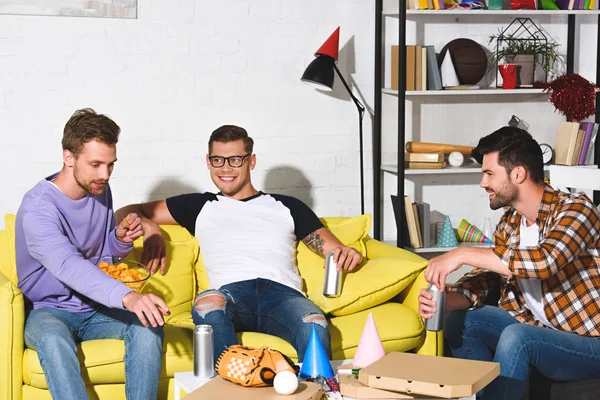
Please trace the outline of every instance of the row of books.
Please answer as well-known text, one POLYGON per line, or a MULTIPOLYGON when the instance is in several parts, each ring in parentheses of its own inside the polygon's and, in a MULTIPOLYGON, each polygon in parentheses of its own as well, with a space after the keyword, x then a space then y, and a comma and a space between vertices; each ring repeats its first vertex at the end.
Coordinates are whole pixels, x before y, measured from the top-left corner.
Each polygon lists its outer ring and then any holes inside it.
POLYGON ((554 148, 554 163, 562 165, 584 165, 593 163, 593 150, 598 131, 599 123, 584 122, 580 123, 574 122, 560 122, 558 128, 554 148))
MULTIPOLYGON (((430 45, 425 46, 417 45, 406 45, 406 91, 436 90, 442 90, 442 77, 440 71, 434 46, 430 45)), ((392 90, 398 90, 398 77, 399 45, 392 46, 391 65, 392 74, 391 87, 392 90)))
POLYGON ((555 0, 556 5, 562 10, 594 10, 595 0, 555 0))
POLYGON ((392 195, 392 203, 397 224, 402 227, 405 240, 404 246, 415 248, 431 247, 431 235, 430 206, 428 203, 416 201, 412 202, 411 196, 404 196, 403 201, 399 201, 398 196, 392 195))
POLYGON ((439 10, 445 8, 443 0, 406 0, 406 9, 415 10, 439 10))
POLYGON ((445 159, 445 153, 421 153, 405 152, 405 168, 410 169, 441 169, 447 167, 447 162, 445 159))

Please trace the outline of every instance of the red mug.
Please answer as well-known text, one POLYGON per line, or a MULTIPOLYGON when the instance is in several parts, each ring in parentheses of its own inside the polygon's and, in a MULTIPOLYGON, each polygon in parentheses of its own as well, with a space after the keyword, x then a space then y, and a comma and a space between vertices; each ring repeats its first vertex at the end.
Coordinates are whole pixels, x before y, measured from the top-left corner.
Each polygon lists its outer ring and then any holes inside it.
POLYGON ((517 81, 517 64, 499 64, 498 68, 503 80, 503 84, 502 85, 503 89, 515 89, 517 81))

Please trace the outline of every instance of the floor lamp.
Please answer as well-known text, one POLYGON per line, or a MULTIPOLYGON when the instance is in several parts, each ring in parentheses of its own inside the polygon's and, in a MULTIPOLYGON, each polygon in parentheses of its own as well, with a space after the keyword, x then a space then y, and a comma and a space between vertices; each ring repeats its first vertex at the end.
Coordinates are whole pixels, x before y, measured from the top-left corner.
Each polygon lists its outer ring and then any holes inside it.
POLYGON ((361 214, 364 214, 364 171, 363 148, 363 120, 365 108, 352 92, 352 91, 337 67, 339 40, 339 26, 321 47, 315 53, 315 58, 306 69, 301 79, 304 82, 316 85, 318 88, 326 90, 333 90, 334 80, 334 71, 336 72, 350 96, 357 108, 359 115, 359 137, 360 159, 360 180, 361 202, 361 214))

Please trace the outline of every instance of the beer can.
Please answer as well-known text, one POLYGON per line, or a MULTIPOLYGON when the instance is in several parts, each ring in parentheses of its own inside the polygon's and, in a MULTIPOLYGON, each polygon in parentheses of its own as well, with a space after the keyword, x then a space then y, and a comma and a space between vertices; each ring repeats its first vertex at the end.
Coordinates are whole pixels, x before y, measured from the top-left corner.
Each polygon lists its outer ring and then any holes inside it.
POLYGON ((327 254, 326 259, 325 276, 323 290, 323 295, 329 298, 338 297, 341 295, 342 285, 342 271, 337 271, 337 265, 333 259, 334 254, 335 253, 331 252, 327 254))
POLYGON ((425 320, 425 326, 426 330, 436 332, 443 330, 444 326, 444 317, 445 299, 446 295, 445 291, 440 291, 434 284, 429 284, 427 289, 432 296, 432 298, 435 303, 436 311, 431 318, 425 320))
POLYGON ((212 378, 214 374, 214 333, 211 325, 196 325, 193 334, 193 345, 194 367, 194 375, 199 378, 206 379, 212 378))

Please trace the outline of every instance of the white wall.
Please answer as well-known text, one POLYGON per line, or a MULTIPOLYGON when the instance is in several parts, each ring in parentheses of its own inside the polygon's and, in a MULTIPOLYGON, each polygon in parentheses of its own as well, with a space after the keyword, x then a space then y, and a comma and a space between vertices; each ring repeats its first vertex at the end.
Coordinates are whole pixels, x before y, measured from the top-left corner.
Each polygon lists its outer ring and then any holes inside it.
MULTIPOLYGON (((216 1, 182 0, 173 1, 139 0, 137 20, 0 15, 0 214, 16 212, 24 193, 45 176, 60 169, 62 127, 76 108, 91 107, 112 117, 122 128, 116 169, 111 180, 116 207, 185 192, 214 190, 204 163, 208 137, 221 124, 241 124, 255 140, 258 165, 253 176, 256 188, 295 195, 310 204, 319 215, 354 215, 360 213, 357 110, 337 78, 333 94, 323 94, 302 83, 299 79, 314 53, 336 28, 341 25, 339 68, 369 108, 373 103, 374 3, 369 0, 224 0, 216 1)), ((367 211, 372 211, 371 117, 365 117, 366 179, 367 211)))

